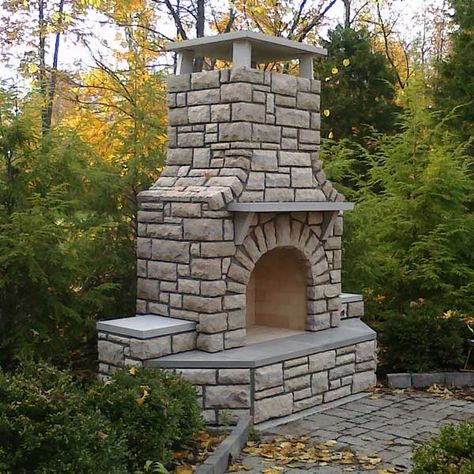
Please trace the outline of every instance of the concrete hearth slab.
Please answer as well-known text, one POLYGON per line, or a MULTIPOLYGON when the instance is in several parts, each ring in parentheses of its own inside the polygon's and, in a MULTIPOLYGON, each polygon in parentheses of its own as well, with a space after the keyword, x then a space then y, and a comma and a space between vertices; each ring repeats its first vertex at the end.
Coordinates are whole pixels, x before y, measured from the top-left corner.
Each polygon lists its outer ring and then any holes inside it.
POLYGON ((141 339, 147 339, 165 335, 175 334, 195 330, 196 323, 190 321, 154 315, 144 315, 132 317, 122 318, 105 321, 101 321, 97 323, 97 330, 113 334, 141 339))
POLYGON ((269 341, 214 353, 195 350, 163 357, 147 361, 145 366, 167 368, 251 368, 263 366, 290 359, 335 349, 346 346, 376 339, 376 333, 359 319, 350 319, 341 322, 339 327, 316 332, 308 332, 279 339, 277 343, 269 341))

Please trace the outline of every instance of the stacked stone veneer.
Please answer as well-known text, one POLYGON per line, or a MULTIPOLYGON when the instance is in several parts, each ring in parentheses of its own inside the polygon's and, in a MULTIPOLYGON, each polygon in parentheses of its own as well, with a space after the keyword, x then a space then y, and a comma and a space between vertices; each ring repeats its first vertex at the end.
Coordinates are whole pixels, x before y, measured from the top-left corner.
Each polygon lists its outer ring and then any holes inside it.
POLYGON ((191 382, 196 388, 206 421, 211 424, 222 425, 244 413, 252 414, 255 424, 271 419, 291 415, 362 391, 375 384, 375 340, 357 344, 308 356, 291 359, 277 363, 256 368, 184 369, 178 370, 182 377, 191 382))
POLYGON ((197 349, 213 352, 240 346, 245 343, 245 293, 250 274, 261 255, 276 247, 293 247, 298 249, 308 273, 308 308, 307 329, 314 331, 337 326, 340 317, 342 216, 338 217, 332 232, 325 241, 320 240, 323 212, 276 213, 256 213, 242 244, 236 244, 234 222, 235 214, 225 209, 230 202, 334 201, 343 199, 327 180, 318 160, 320 118, 319 111, 320 81, 241 68, 169 77, 169 147, 166 167, 153 187, 140 195, 138 253, 138 314, 154 314, 190 320, 197 322, 197 349))
POLYGON ((127 367, 142 367, 146 361, 167 355, 179 353, 192 350, 196 348, 196 332, 195 330, 144 339, 136 338, 128 336, 112 334, 102 331, 98 331, 99 374, 102 376, 108 376, 114 373, 117 369, 127 367))

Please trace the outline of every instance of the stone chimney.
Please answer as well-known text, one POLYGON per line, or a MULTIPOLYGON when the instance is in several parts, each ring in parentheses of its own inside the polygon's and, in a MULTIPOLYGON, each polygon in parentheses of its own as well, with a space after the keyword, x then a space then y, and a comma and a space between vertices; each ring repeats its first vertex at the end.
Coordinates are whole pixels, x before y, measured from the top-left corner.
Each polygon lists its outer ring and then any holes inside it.
MULTIPOLYGON (((312 78, 312 57, 325 53, 322 49, 250 32, 240 32, 173 44, 169 49, 180 53, 178 74, 168 78, 169 144, 166 167, 153 187, 140 195, 138 254, 138 314, 152 314, 195 321, 197 325, 197 349, 214 352, 246 344, 246 330, 250 324, 281 328, 297 328, 315 331, 337 326, 340 318, 342 216, 339 211, 352 208, 327 180, 318 157, 320 138, 320 82, 312 78), (301 276, 288 274, 289 281, 254 282, 250 277, 259 259, 269 251, 280 248, 287 250, 274 253, 277 259, 296 260, 305 273, 305 292, 297 292, 293 277, 301 281, 301 276), (258 63, 299 58, 300 77, 250 68, 258 63), (192 58, 199 55, 233 61, 233 68, 191 74, 192 58), (275 306, 282 297, 289 303, 279 311, 275 306), (271 311, 288 313, 272 318, 271 311), (270 290, 275 292, 275 304, 271 304, 270 290), (298 314, 292 315, 288 308, 297 308, 298 314)), ((266 267, 271 273, 277 267, 268 260, 266 267)))

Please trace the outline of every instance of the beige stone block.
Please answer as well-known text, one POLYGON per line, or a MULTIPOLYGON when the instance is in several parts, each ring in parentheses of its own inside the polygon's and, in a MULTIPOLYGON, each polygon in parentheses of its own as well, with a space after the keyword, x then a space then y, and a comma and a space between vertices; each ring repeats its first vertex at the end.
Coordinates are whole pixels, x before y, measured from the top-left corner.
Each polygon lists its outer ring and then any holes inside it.
POLYGON ((348 396, 351 394, 351 387, 349 386, 345 386, 340 388, 326 392, 323 396, 324 402, 325 403, 339 399, 343 397, 348 396))
POLYGON ((251 162, 251 166, 252 170, 261 171, 275 171, 278 169, 277 154, 276 150, 254 150, 253 156, 251 162))
POLYGON ((191 295, 183 295, 183 308, 192 311, 200 312, 209 314, 214 313, 220 312, 222 309, 222 297, 203 297, 191 295))
POLYGON ((331 350, 333 351, 324 352, 312 355, 309 358, 309 368, 311 372, 317 372, 321 371, 335 367, 335 360, 336 354, 335 350, 331 350))
POLYGON ((199 318, 199 331, 206 333, 214 333, 221 332, 227 329, 227 313, 215 313, 213 314, 201 314, 199 318))
POLYGON ((168 262, 148 261, 148 276, 152 278, 157 278, 155 279, 174 281, 177 277, 177 264, 168 262))
POLYGON ((319 394, 324 392, 328 390, 329 386, 328 385, 329 381, 328 376, 328 371, 324 371, 322 372, 313 373, 311 377, 311 385, 313 394, 319 394))
POLYGON ((255 369, 255 390, 257 391, 283 384, 283 369, 282 364, 279 363, 255 369))
POLYGON ((232 120, 235 121, 258 122, 265 122, 265 106, 263 105, 251 103, 240 102, 238 103, 232 103, 232 120))
POLYGON ((206 387, 205 400, 205 407, 209 409, 210 408, 250 408, 250 389, 248 385, 232 385, 232 387, 224 385, 218 385, 216 386, 212 386, 206 387))
POLYGON ((188 106, 197 105, 212 104, 216 104, 220 102, 220 89, 208 89, 206 90, 192 91, 188 93, 187 98, 188 106))
POLYGON ((193 258, 191 262, 191 277, 208 280, 214 280, 222 278, 221 267, 221 258, 210 258, 206 259, 200 258, 193 258))
POLYGON ((157 280, 153 280, 138 278, 137 283, 137 297, 141 299, 152 300, 159 300, 159 284, 157 280))
POLYGON ((291 414, 293 410, 293 399, 291 394, 284 394, 282 395, 278 395, 273 397, 255 401, 254 411, 254 422, 259 423, 272 418, 286 416, 291 414))
POLYGON ((218 352, 224 350, 224 341, 222 333, 213 334, 209 334, 199 333, 197 339, 197 348, 204 351, 209 352, 218 352))
POLYGON ((221 219, 209 219, 202 218, 198 219, 183 219, 184 231, 184 239, 189 240, 204 241, 221 240, 223 237, 223 227, 221 219))
POLYGON ((193 332, 178 334, 172 336, 172 353, 178 353, 196 349, 196 338, 197 334, 193 330, 193 332))
POLYGON ((124 362, 124 346, 104 340, 98 340, 98 358, 101 363, 112 364, 118 366, 122 366, 124 362))
POLYGON ((194 385, 211 385, 216 384, 216 377, 217 371, 214 369, 177 369, 177 373, 180 374, 183 379, 189 382, 194 385))
POLYGON ((219 369, 218 376, 218 382, 221 384, 246 384, 250 383, 250 369, 219 369))
POLYGON ((233 123, 224 123, 220 125, 219 134, 219 141, 229 141, 233 142, 238 141, 246 142, 250 141, 251 137, 251 124, 246 122, 237 122, 233 123))
POLYGON ((356 359, 357 363, 364 362, 364 361, 373 360, 375 357, 375 341, 362 342, 364 343, 357 344, 356 353, 356 359))
POLYGON ((189 263, 189 255, 190 245, 188 242, 170 241, 171 240, 154 239, 152 243, 152 258, 155 260, 160 260, 170 262, 185 263, 189 263))
POLYGON ((240 347, 245 345, 246 331, 245 329, 236 329, 238 330, 227 331, 224 335, 224 345, 226 350, 231 348, 240 347))
POLYGON ((137 359, 146 360, 163 356, 171 353, 171 336, 163 336, 145 340, 131 339, 130 344, 130 356, 137 359))

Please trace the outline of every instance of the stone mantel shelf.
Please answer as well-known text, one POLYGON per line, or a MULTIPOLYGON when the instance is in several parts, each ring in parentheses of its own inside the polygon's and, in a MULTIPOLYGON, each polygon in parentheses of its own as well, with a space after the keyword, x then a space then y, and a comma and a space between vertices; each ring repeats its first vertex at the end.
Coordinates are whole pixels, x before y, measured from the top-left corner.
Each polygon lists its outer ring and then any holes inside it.
POLYGON ((196 350, 171 355, 150 360, 145 364, 150 367, 169 368, 248 368, 264 366, 284 360, 301 357, 319 352, 323 352, 334 349, 375 339, 375 332, 359 319, 342 320, 339 327, 315 332, 305 332, 301 334, 278 339, 277 343, 273 340, 213 353, 196 350))
POLYGON ((238 245, 242 244, 248 232, 254 216, 255 212, 323 212, 323 221, 321 227, 321 234, 320 239, 325 242, 331 233, 337 217, 340 211, 351 210, 355 207, 353 202, 332 202, 300 201, 298 202, 253 202, 245 203, 233 202, 228 205, 227 209, 236 213, 234 220, 235 240, 238 245))

